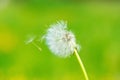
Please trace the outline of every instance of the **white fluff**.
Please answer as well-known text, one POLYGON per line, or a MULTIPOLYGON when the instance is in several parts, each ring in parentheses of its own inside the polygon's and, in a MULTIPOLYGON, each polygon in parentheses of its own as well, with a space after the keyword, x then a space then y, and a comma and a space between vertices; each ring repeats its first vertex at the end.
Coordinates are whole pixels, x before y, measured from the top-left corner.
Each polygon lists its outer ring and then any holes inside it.
POLYGON ((46 42, 49 47, 49 48, 54 54, 59 56, 62 57, 67 57, 74 53, 74 49, 76 48, 79 49, 79 45, 76 44, 76 40, 74 34, 70 31, 67 30, 67 25, 64 21, 60 21, 54 24, 50 25, 50 27, 47 31, 47 34, 45 36, 46 42))

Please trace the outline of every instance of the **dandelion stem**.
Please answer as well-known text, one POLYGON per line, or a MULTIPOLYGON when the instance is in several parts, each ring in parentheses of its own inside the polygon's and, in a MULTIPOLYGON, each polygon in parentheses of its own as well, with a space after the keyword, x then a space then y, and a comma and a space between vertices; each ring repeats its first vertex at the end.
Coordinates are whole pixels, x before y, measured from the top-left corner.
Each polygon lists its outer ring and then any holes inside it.
POLYGON ((33 45, 37 48, 38 48, 39 51, 43 50, 34 42, 32 42, 33 45))
POLYGON ((80 65, 84 74, 86 80, 89 80, 87 73, 84 66, 80 57, 76 49, 74 49, 74 52, 80 65))

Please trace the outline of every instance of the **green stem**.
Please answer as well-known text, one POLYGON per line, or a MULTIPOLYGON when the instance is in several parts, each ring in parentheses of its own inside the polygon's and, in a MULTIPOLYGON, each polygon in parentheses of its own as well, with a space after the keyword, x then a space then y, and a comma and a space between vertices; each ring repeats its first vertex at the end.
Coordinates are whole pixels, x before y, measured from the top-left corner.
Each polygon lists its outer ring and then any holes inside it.
POLYGON ((80 57, 76 49, 74 49, 75 54, 80 65, 84 74, 86 80, 89 80, 87 73, 84 66, 80 57))

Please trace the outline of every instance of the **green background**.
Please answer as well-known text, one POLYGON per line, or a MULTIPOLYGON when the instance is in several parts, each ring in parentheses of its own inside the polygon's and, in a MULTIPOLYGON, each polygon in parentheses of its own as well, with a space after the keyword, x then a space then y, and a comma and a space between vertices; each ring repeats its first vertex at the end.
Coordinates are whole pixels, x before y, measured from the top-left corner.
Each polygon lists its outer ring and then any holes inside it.
POLYGON ((76 59, 75 54, 67 58, 60 58, 52 54, 46 45, 45 41, 41 42, 37 41, 46 33, 46 31, 49 27, 49 25, 55 23, 56 21, 63 20, 67 21, 68 25, 68 29, 72 31, 76 35, 77 43, 81 45, 81 50, 79 53, 87 71, 90 80, 120 80, 120 4, 116 2, 90 2, 84 2, 77 0, 21 0, 0 0, 0 80, 85 80, 80 66, 76 59), (28 35, 36 35, 35 43, 39 45, 43 49, 40 51, 35 47, 31 44, 26 45, 24 42, 28 35))

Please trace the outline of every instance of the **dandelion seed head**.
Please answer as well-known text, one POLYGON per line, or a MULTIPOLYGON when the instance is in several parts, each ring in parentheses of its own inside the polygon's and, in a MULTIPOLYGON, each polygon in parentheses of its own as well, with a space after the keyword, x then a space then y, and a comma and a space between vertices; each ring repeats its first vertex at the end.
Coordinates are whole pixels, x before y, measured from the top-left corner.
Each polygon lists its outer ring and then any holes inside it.
POLYGON ((70 31, 67 30, 67 23, 63 21, 60 21, 54 24, 50 25, 50 27, 47 31, 47 34, 45 36, 46 42, 49 47, 49 48, 52 52, 53 53, 58 56, 63 57, 67 57, 74 53, 74 50, 75 48, 79 50, 79 46, 80 45, 76 44, 76 40, 74 34, 70 31))

